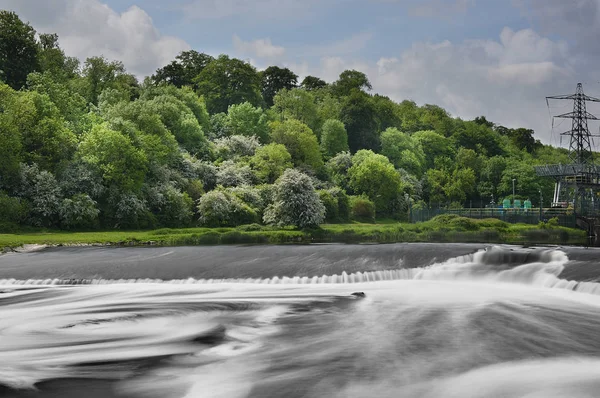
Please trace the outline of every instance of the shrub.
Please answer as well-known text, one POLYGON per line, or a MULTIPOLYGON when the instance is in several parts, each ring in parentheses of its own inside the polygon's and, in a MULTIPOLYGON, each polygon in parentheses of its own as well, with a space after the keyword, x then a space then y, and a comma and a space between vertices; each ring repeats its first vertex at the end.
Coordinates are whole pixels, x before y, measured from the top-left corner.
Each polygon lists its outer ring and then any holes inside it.
POLYGON ((337 198, 332 195, 332 193, 327 190, 319 190, 319 197, 321 201, 325 207, 325 221, 330 222, 336 222, 339 216, 338 205, 337 198))
POLYGON ((223 190, 215 190, 203 195, 198 202, 197 210, 200 215, 199 220, 200 224, 210 227, 227 226, 234 226, 253 223, 257 221, 257 215, 255 211, 233 194, 223 190))
POLYGON ((233 136, 221 138, 215 141, 218 156, 223 159, 235 159, 246 156, 253 156, 257 150, 261 145, 257 137, 255 136, 233 135, 233 136))
POLYGON ((4 192, 0 192, 0 223, 15 224, 19 224, 26 217, 27 211, 25 204, 21 199, 14 197, 7 196, 4 192))
POLYGON ((98 222, 98 216, 100 212, 96 206, 97 203, 86 194, 77 194, 70 198, 64 199, 60 205, 59 211, 61 222, 61 226, 68 228, 92 228, 97 226, 98 222))
POLYGON ((357 197, 352 197, 350 200, 351 217, 353 220, 371 222, 375 221, 376 212, 375 208, 375 204, 365 196, 359 196, 357 197))
POLYGON ((226 187, 245 185, 250 185, 253 181, 253 175, 252 171, 248 165, 243 165, 229 160, 222 163, 218 170, 216 177, 217 177, 217 184, 226 187))
POLYGON ((313 186, 311 179, 306 175, 294 169, 288 169, 284 173, 277 181, 275 185, 274 199, 274 203, 266 208, 263 219, 266 223, 283 226, 286 225, 293 225, 299 228, 313 227, 317 226, 323 222, 325 215, 325 208, 313 186))

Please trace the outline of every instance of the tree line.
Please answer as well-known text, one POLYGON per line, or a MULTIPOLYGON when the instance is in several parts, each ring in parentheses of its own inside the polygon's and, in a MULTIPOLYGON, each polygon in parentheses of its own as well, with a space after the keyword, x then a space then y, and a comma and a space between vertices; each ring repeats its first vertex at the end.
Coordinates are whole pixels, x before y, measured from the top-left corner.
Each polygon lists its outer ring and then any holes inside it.
POLYGON ((259 223, 305 227, 327 222, 384 218, 406 219, 408 208, 480 206, 512 194, 512 180, 516 178, 518 197, 536 200, 541 192, 549 199, 553 182, 536 178, 534 164, 568 162, 567 151, 541 144, 529 129, 498 126, 482 116, 470 121, 456 118, 437 105, 419 105, 410 100, 398 102, 374 93, 365 73, 347 69, 331 84, 313 75, 300 78, 288 68, 272 66, 260 71, 245 61, 224 55, 214 57, 194 50, 181 52, 174 60, 140 82, 121 62, 98 55, 81 62, 62 51, 57 34, 39 34, 13 12, 0 10, 0 230, 13 230, 26 226, 69 229, 174 227, 195 225, 224 226, 259 223))

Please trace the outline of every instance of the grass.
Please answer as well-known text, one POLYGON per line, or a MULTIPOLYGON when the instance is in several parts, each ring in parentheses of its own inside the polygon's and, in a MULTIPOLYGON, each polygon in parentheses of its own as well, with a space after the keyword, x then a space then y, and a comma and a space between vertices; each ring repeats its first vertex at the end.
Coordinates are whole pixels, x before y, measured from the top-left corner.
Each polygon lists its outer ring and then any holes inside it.
POLYGON ((364 223, 356 222, 341 224, 324 224, 320 228, 303 230, 269 227, 256 224, 240 226, 235 228, 166 228, 154 230, 132 231, 103 231, 87 232, 41 231, 12 234, 0 234, 0 249, 4 247, 17 247, 26 244, 68 245, 87 244, 138 245, 164 245, 168 246, 187 245, 239 244, 330 243, 336 242, 345 243, 437 242, 509 243, 522 244, 586 244, 586 232, 576 229, 544 225, 510 224, 494 219, 479 220, 450 215, 441 215, 429 221, 415 224, 392 222, 386 219, 376 223, 364 223))

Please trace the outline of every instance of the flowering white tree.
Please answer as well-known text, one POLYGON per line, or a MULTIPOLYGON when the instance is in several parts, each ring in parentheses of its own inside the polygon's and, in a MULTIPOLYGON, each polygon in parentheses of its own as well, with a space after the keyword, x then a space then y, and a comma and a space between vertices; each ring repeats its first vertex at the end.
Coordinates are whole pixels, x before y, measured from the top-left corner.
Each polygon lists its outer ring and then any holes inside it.
POLYGON ((274 193, 274 203, 270 205, 266 210, 263 218, 265 223, 279 225, 294 225, 299 228, 312 227, 317 226, 323 222, 325 217, 325 208, 313 186, 311 178, 297 170, 288 168, 275 184, 274 193))

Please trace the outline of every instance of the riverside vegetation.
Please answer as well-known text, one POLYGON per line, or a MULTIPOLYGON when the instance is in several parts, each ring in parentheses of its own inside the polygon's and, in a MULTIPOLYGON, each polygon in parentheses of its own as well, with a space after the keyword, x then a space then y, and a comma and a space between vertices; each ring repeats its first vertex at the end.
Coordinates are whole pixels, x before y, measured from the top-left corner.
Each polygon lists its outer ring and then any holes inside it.
POLYGON ((533 130, 501 127, 481 117, 469 121, 453 117, 440 107, 428 104, 421 106, 410 100, 398 101, 373 93, 367 75, 347 69, 331 84, 309 75, 300 82, 293 71, 273 65, 260 72, 247 62, 224 55, 214 57, 194 50, 182 52, 173 61, 142 81, 128 73, 121 62, 99 56, 80 61, 64 54, 56 34, 39 34, 13 12, 0 11, 0 233, 0 247, 31 243, 153 242, 170 244, 361 241, 371 242, 460 240, 465 241, 579 241, 581 232, 546 224, 539 226, 511 225, 495 220, 475 220, 445 217, 414 225, 405 224, 409 208, 456 207, 510 196, 514 178, 519 199, 551 197, 552 182, 536 178, 533 165, 569 161, 566 150, 544 145, 534 138, 533 130))

